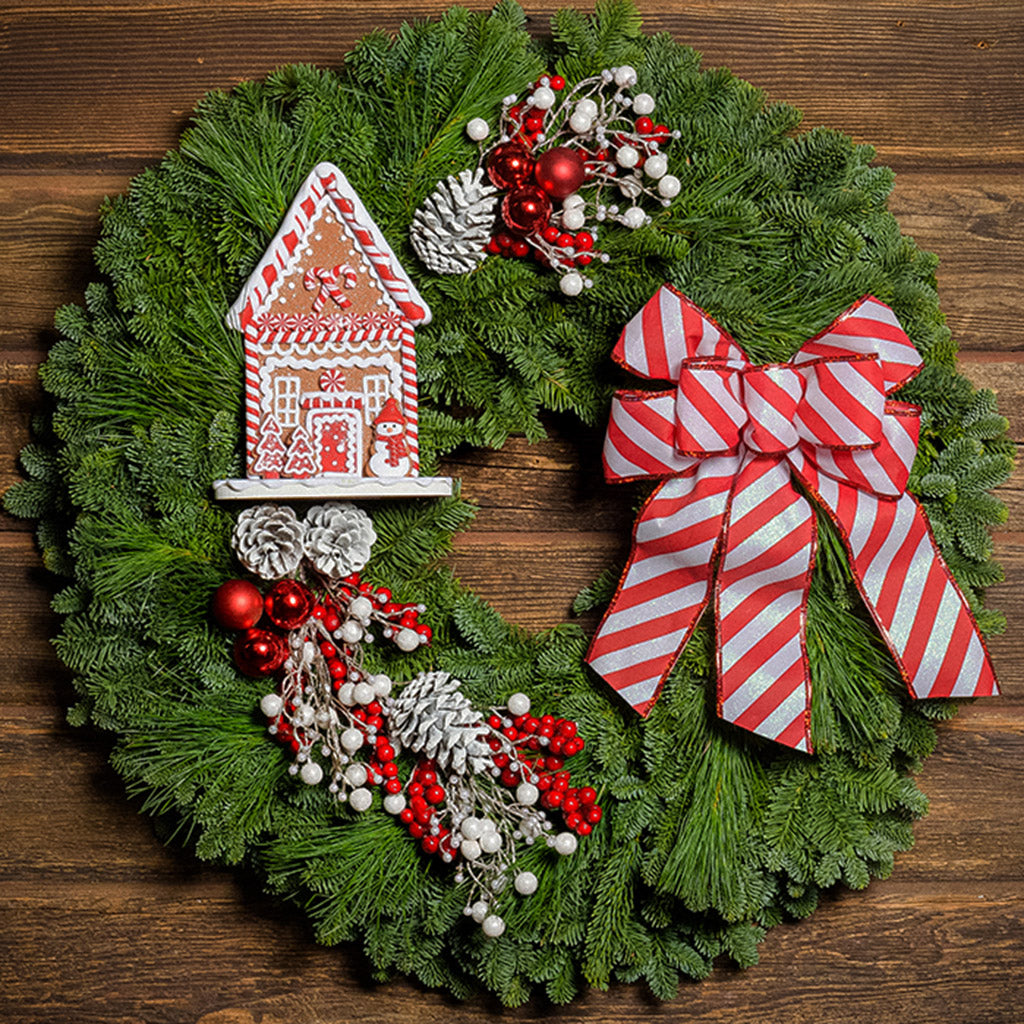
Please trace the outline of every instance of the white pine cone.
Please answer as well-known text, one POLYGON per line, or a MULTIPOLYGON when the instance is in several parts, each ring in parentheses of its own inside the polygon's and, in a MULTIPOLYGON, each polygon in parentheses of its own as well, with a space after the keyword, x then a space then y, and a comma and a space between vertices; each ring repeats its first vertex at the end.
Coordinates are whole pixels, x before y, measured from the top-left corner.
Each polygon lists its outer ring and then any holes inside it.
POLYGON ((478 167, 475 172, 467 169, 442 181, 415 212, 410 230, 410 239, 417 254, 428 268, 438 273, 457 274, 471 272, 486 256, 485 248, 494 227, 497 189, 484 180, 484 171, 478 167))
POLYGON ((305 528, 305 555, 320 572, 329 577, 340 578, 362 569, 369 560, 372 546, 377 538, 371 519, 365 512, 348 502, 330 502, 323 505, 313 506, 307 513, 305 528))
POLYGON ((232 536, 232 544, 238 559, 245 568, 264 579, 272 580, 291 575, 302 561, 304 529, 291 507, 266 504, 251 507, 243 511, 236 521, 232 536))
POLYGON ((445 672, 426 672, 420 674, 402 688, 399 694, 386 702, 390 733, 403 747, 435 760, 442 770, 454 774, 487 772, 491 766, 489 745, 480 738, 487 730, 475 708, 461 692, 459 680, 445 672))

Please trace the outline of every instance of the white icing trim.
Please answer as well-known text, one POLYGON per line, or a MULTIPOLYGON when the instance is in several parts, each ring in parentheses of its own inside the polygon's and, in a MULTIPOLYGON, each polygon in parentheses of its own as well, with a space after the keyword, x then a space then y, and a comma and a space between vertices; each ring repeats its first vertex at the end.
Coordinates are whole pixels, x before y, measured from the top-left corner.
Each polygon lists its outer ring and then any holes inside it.
MULTIPOLYGON (((298 191, 277 232, 267 247, 263 256, 242 288, 237 298, 227 313, 226 320, 230 327, 242 331, 241 315, 253 295, 266 287, 263 275, 265 267, 273 265, 278 273, 275 285, 280 280, 285 260, 281 260, 281 253, 288 253, 284 241, 285 236, 307 221, 300 204, 312 196, 316 205, 314 217, 318 216, 324 204, 336 205, 335 193, 351 201, 360 226, 370 234, 379 250, 390 258, 394 273, 408 290, 410 300, 425 312, 416 325, 429 323, 431 318, 430 310, 361 200, 339 168, 327 161, 317 164, 298 191), (322 183, 333 174, 335 178, 332 189, 328 190, 322 183), (312 189, 315 184, 321 194, 317 197, 312 189)), ((308 225, 300 233, 300 246, 304 241, 309 229, 308 225)), ((273 308, 265 299, 257 305, 261 309, 273 308)), ((379 285, 385 293, 389 291, 386 281, 380 280, 379 285)), ((362 253, 362 248, 357 240, 353 239, 354 246, 362 253)), ((258 310, 254 301, 253 314, 258 310)), ((364 253, 363 259, 370 262, 364 253)))
POLYGON ((216 480, 213 484, 214 495, 217 500, 238 501, 322 499, 326 498, 375 500, 380 499, 442 497, 450 496, 453 491, 453 480, 449 477, 347 478, 339 476, 321 476, 304 480, 292 479, 265 480, 248 478, 216 480))

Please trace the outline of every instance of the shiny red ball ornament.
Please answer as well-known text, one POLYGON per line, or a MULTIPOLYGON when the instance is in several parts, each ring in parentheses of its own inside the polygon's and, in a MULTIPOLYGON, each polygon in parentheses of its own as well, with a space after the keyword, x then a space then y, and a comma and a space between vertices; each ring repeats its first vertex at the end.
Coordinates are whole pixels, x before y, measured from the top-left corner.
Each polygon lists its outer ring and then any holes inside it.
POLYGON ((539 186, 550 196, 556 199, 564 199, 578 189, 585 179, 585 161, 579 151, 568 147, 560 146, 548 150, 538 158, 534 171, 535 178, 539 186))
POLYGON ((263 596, 255 585, 246 580, 234 579, 221 584, 214 593, 210 605, 210 612, 215 621, 224 628, 234 630, 248 629, 256 624, 262 616, 264 609, 263 596))
POLYGON ((236 639, 234 647, 234 660, 239 669, 248 676, 257 677, 274 673, 283 665, 288 655, 288 648, 283 636, 268 630, 249 628, 236 639))
POLYGON ((539 229, 550 217, 552 210, 551 201, 545 192, 538 187, 524 187, 508 194, 502 202, 502 216, 506 226, 523 235, 528 235, 539 229))
POLYGON ((492 184, 501 189, 513 189, 527 180, 533 172, 534 162, 526 148, 513 141, 496 146, 487 161, 487 172, 492 184))
POLYGON ((313 595, 305 586, 294 580, 287 579, 278 581, 270 588, 264 600, 265 609, 269 618, 275 625, 284 630, 293 630, 302 625, 312 614, 314 603, 313 595))

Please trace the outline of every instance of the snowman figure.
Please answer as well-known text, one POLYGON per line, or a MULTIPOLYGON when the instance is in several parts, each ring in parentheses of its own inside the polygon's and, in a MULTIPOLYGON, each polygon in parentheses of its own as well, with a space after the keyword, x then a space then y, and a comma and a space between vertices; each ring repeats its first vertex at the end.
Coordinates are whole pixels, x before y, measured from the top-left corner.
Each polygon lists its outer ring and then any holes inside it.
POLYGON ((369 469, 372 474, 379 477, 400 477, 408 474, 410 467, 409 449, 405 439, 405 421, 396 401, 393 397, 386 401, 373 424, 374 437, 372 451, 369 462, 369 469))

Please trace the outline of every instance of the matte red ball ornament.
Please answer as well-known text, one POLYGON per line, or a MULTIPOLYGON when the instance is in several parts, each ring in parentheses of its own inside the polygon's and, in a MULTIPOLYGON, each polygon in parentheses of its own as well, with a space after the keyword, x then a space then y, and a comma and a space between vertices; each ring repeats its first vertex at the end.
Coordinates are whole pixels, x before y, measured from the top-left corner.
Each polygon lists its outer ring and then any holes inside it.
POLYGON ((265 609, 272 622, 281 629, 290 630, 298 628, 311 616, 314 604, 313 595, 305 586, 294 580, 287 579, 276 582, 269 590, 264 601, 265 609))
POLYGON ((551 215, 552 209, 550 199, 544 191, 537 187, 526 187, 507 194, 502 205, 502 217, 507 226, 521 234, 528 235, 541 228, 551 215))
POLYGON ((584 181, 585 173, 585 165, 583 157, 578 151, 561 145, 546 151, 537 160, 534 173, 538 185, 550 196, 556 199, 563 199, 577 190, 584 181))
POLYGON ((218 624, 227 629, 238 630, 248 629, 256 624, 262 616, 264 608, 263 596, 255 585, 246 580, 234 579, 221 584, 213 594, 210 606, 211 615, 218 624))
POLYGON ((283 636, 268 630, 252 628, 247 630, 236 639, 234 647, 234 659, 239 669, 247 675, 255 677, 271 674, 281 668, 288 656, 288 648, 283 636))
POLYGON ((513 189, 528 179, 534 168, 534 162, 526 148, 513 141, 498 146, 492 151, 487 163, 488 177, 495 186, 502 189, 513 189))

